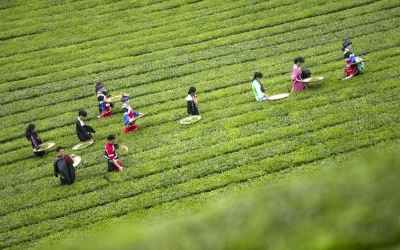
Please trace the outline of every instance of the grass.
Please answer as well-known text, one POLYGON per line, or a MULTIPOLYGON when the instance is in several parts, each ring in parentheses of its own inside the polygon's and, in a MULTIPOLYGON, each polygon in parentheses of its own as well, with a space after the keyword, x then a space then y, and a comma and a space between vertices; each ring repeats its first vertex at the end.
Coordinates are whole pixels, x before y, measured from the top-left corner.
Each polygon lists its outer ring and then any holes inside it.
POLYGON ((333 1, 326 3, 315 1, 233 1, 229 3, 218 1, 92 1, 3 1, 0 5, 2 28, 0 35, 1 110, 0 121, 3 127, 1 141, 0 226, 0 249, 42 248, 58 242, 67 233, 75 237, 85 232, 100 231, 125 220, 132 223, 154 223, 200 211, 208 206, 264 186, 269 187, 321 172, 319 164, 328 163, 331 168, 353 157, 394 148, 400 137, 398 109, 399 83, 399 4, 395 1, 333 1), (75 184, 64 188, 52 175, 53 152, 40 159, 34 158, 30 145, 23 136, 28 123, 35 123, 43 141, 53 141, 65 147, 67 154, 77 153, 70 148, 76 144, 75 119, 80 108, 89 112, 87 123, 96 129, 95 144, 78 152, 82 157, 75 184), (285 92, 292 88, 289 80, 293 58, 300 55, 306 58, 305 67, 309 67, 314 76, 323 75, 325 80, 311 84, 309 90, 293 93, 286 99, 268 102, 256 102, 251 92, 250 81, 255 71, 263 72, 268 95, 285 92), (117 103, 112 117, 98 120, 94 84, 102 80, 111 94, 130 92, 133 106, 138 112, 149 112, 138 123, 140 130, 120 136, 123 127, 121 104, 117 103), (107 174, 103 153, 106 136, 111 133, 117 134, 117 141, 129 147, 128 154, 120 157, 126 171, 116 174, 107 174), (353 53, 368 60, 365 73, 347 81, 342 81, 344 64, 340 44, 349 37, 353 42, 353 53), (202 118, 198 123, 182 126, 178 121, 186 116, 185 97, 189 86, 197 86, 202 118))

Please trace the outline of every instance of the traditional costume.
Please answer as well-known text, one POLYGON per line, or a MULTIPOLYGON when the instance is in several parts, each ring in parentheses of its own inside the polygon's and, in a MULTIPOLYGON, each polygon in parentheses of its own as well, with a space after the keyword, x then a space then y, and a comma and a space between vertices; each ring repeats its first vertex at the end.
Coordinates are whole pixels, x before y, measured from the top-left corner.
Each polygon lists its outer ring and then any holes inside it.
MULTIPOLYGON (((118 144, 109 144, 108 141, 105 145, 105 155, 108 161, 108 172, 118 172, 120 169, 114 164, 113 160, 117 161, 117 162, 121 167, 122 165, 118 159, 118 156, 115 150, 117 147, 118 149, 118 144)), ((109 135, 108 139, 111 138, 109 135)), ((113 137, 114 139, 116 138, 114 137, 113 137)))
POLYGON ((98 91, 104 88, 104 84, 100 83, 96 85, 96 93, 99 104, 99 111, 101 111, 100 119, 105 117, 110 116, 114 113, 113 112, 111 109, 111 105, 110 103, 106 101, 106 93, 105 95, 102 91, 98 91))
POLYGON ((357 64, 351 65, 352 64, 357 61, 361 61, 363 59, 361 58, 357 58, 347 47, 353 43, 349 40, 348 40, 344 42, 343 43, 343 47, 344 59, 347 65, 346 70, 345 68, 346 78, 350 78, 357 75, 363 71, 364 69, 364 63, 362 62, 357 64))
POLYGON ((124 120, 124 125, 127 127, 120 133, 123 134, 139 129, 138 125, 135 124, 135 121, 131 122, 129 121, 132 119, 139 116, 139 113, 133 110, 129 105, 127 101, 130 99, 130 96, 123 96, 120 100, 122 103, 123 101, 122 109, 124 120))
POLYGON ((347 47, 353 43, 349 40, 348 40, 344 42, 343 43, 343 47, 344 59, 347 65, 346 70, 346 77, 351 77, 357 75, 358 73, 357 65, 350 65, 356 61, 356 57, 355 56, 347 47))
POLYGON ((306 89, 308 88, 307 84, 303 83, 302 80, 302 76, 301 78, 302 72, 301 67, 296 64, 294 64, 292 73, 291 80, 293 82, 293 86, 291 92, 299 91, 300 90, 306 89))
POLYGON ((78 116, 76 123, 76 127, 77 135, 80 141, 82 142, 90 140, 94 139, 92 138, 94 137, 90 134, 96 132, 92 127, 86 124, 85 123, 84 121, 79 119, 79 117, 78 116))
POLYGON ((74 183, 75 179, 75 169, 73 165, 74 161, 67 155, 63 156, 65 157, 56 157, 56 158, 53 165, 54 167, 54 174, 57 178, 59 173, 60 175, 60 179, 61 185, 65 185, 65 184, 69 185, 74 183))
POLYGON ((267 100, 268 96, 267 95, 263 93, 262 88, 261 82, 256 79, 254 79, 252 83, 252 87, 254 95, 256 100, 259 101, 267 100))

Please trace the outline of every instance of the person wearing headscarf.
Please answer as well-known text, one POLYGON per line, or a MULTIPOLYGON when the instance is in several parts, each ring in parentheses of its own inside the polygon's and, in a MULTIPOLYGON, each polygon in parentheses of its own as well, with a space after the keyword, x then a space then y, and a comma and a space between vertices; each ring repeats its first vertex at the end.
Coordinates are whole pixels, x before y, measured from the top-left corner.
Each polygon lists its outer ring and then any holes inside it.
POLYGON ((252 88, 254 96, 257 101, 263 101, 268 99, 268 96, 264 93, 263 92, 265 91, 264 86, 261 82, 261 78, 263 77, 262 73, 258 72, 255 72, 252 83, 252 88))
POLYGON ((80 111, 79 109, 78 116, 76 122, 76 130, 78 138, 81 142, 84 142, 89 140, 93 140, 93 137, 91 133, 95 133, 96 131, 90 126, 85 123, 85 121, 84 121, 87 116, 87 112, 86 111, 81 109, 80 111))
POLYGON ((194 115, 200 115, 200 111, 197 98, 196 92, 196 88, 194 87, 190 87, 188 92, 188 96, 185 99, 187 103, 187 111, 189 116, 194 115))
POLYGON ((121 171, 125 168, 123 168, 121 163, 118 159, 118 154, 117 156, 116 150, 119 146, 115 141, 116 137, 112 134, 107 136, 107 141, 105 145, 105 155, 107 159, 108 163, 108 172, 116 172, 121 171))
POLYGON ((121 132, 121 134, 124 134, 139 129, 138 125, 135 124, 135 121, 132 120, 139 116, 139 113, 133 110, 129 104, 130 100, 130 96, 128 95, 123 95, 120 99, 121 102, 123 103, 122 108, 123 115, 125 128, 124 131, 121 132))
POLYGON ((342 43, 342 50, 344 54, 344 59, 346 63, 346 68, 345 70, 346 78, 350 78, 359 74, 364 68, 364 64, 363 62, 356 64, 352 64, 363 59, 357 58, 350 50, 352 46, 352 42, 349 40, 347 40, 342 43))
POLYGON ((40 146, 40 144, 42 144, 41 138, 39 136, 36 131, 36 127, 35 124, 29 124, 27 128, 26 129, 25 138, 26 136, 27 140, 31 142, 32 147, 34 150, 34 155, 37 157, 41 157, 45 155, 46 153, 46 151, 37 151, 41 149, 40 146))
POLYGON ((95 87, 96 91, 95 89, 96 94, 99 104, 99 108, 100 114, 99 118, 103 118, 109 116, 110 116, 114 113, 113 112, 111 108, 111 104, 105 100, 108 96, 108 93, 106 92, 104 83, 97 83, 95 87))

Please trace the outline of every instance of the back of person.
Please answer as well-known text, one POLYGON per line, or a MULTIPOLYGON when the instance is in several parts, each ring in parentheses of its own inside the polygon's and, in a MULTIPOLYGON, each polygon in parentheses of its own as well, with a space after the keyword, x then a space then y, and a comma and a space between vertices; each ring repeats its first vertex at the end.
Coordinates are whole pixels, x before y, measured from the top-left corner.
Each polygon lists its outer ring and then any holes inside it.
POLYGON ((194 87, 190 87, 188 92, 188 96, 185 99, 187 103, 187 112, 189 116, 194 115, 200 115, 200 111, 197 98, 196 92, 196 88, 194 87))
POLYGON ((65 159, 61 157, 57 157, 54 163, 55 172, 56 178, 60 173, 60 178, 61 184, 66 184, 70 185, 70 184, 74 183, 75 179, 75 169, 72 164, 68 164, 65 159))

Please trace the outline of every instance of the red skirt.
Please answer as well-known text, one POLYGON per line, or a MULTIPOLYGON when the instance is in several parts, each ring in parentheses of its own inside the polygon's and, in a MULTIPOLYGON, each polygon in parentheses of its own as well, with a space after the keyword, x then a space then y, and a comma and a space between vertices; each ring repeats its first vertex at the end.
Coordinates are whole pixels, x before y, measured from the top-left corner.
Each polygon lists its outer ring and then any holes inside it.
POLYGON ((125 130, 122 131, 121 134, 130 133, 128 132, 134 131, 138 129, 139 129, 138 125, 134 124, 135 123, 131 124, 129 122, 127 126, 126 126, 125 130))
POLYGON ((358 74, 358 70, 357 65, 350 65, 352 66, 347 66, 346 71, 346 77, 350 77, 354 76, 358 74))
POLYGON ((100 118, 102 118, 110 116, 114 113, 113 112, 110 106, 107 106, 105 111, 102 111, 101 116, 100 114, 100 118))

